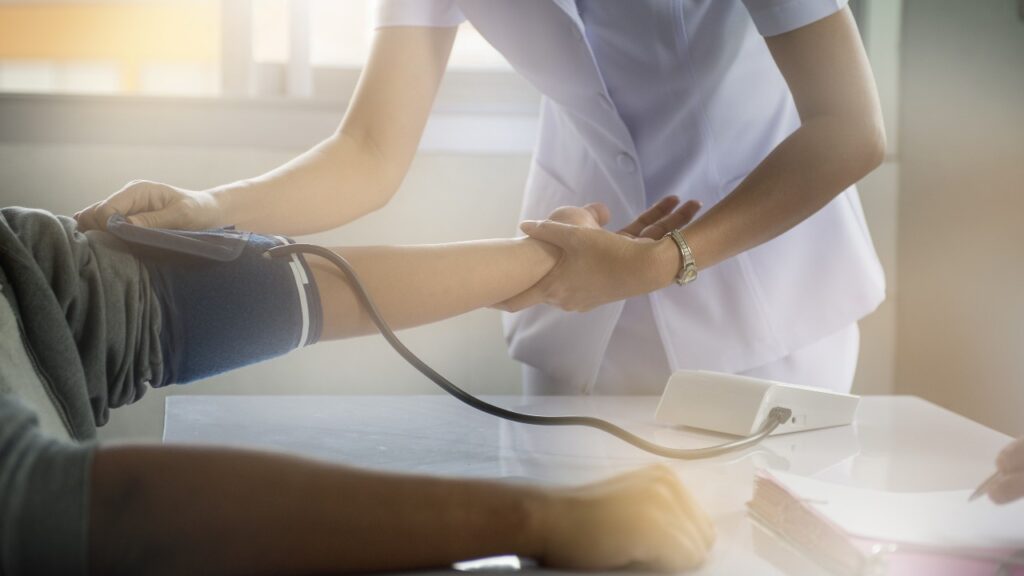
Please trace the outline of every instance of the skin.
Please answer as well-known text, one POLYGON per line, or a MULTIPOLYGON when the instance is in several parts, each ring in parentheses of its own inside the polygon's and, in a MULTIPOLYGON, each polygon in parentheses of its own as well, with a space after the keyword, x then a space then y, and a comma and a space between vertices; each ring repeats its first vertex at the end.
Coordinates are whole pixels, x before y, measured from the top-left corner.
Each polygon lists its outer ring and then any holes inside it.
POLYGON ((75 214, 83 228, 103 228, 111 215, 118 213, 131 217, 133 223, 157 227, 199 229, 235 224, 246 230, 289 235, 308 234, 335 228, 385 205, 397 191, 414 156, 448 60, 457 28, 382 28, 375 33, 371 51, 346 114, 334 134, 286 164, 260 176, 201 191, 193 191, 150 181, 133 181, 112 196, 75 214))
POLYGON ((94 507, 111 513, 92 515, 90 528, 91 574, 183 574, 252 575, 349 573, 449 566, 455 561, 506 554, 535 558, 548 567, 568 569, 614 569, 626 567, 670 573, 699 566, 715 538, 713 525, 672 471, 664 466, 643 469, 594 484, 579 487, 543 488, 477 480, 455 480, 367 471, 275 454, 211 448, 119 446, 101 449, 96 453, 91 497, 94 507))
MULTIPOLYGON (((701 564, 714 540, 713 524, 671 470, 664 468, 645 469, 593 485, 569 488, 545 488, 487 482, 380 473, 268 453, 219 447, 99 446, 93 459, 89 515, 90 573, 95 574, 312 574, 443 567, 460 560, 505 554, 533 557, 547 566, 570 569, 611 569, 629 567, 674 572, 701 564)), ((420 325, 504 300, 528 288, 557 264, 561 255, 555 247, 527 238, 429 246, 334 249, 351 262, 394 327, 420 325)), ((346 281, 334 268, 322 262, 311 263, 324 311, 324 339, 339 339, 373 330, 346 281)), ((620 233, 629 235, 687 223, 698 207, 672 198, 658 203, 620 233)), ((586 228, 600 228, 610 217, 605 206, 594 204, 584 208, 564 207, 552 212, 551 219, 586 228)))
POLYGON ((1015 441, 1002 450, 997 459, 996 463, 999 477, 989 489, 988 494, 991 500, 998 504, 1004 504, 1024 497, 1024 437, 1015 441))
MULTIPOLYGON (((883 162, 885 151, 885 133, 874 80, 855 22, 847 8, 795 31, 766 39, 767 45, 792 93, 802 125, 783 141, 728 195, 682 231, 700 271, 779 236, 820 209, 883 162)), ((582 312, 607 302, 647 293, 670 285, 679 269, 678 249, 670 239, 631 243, 597 232, 557 222, 525 222, 521 229, 532 237, 560 246, 566 253, 563 263, 531 291, 506 304, 512 310, 543 302, 582 312)))
MULTIPOLYGON (((157 182, 134 181, 107 199, 75 214, 83 228, 102 228, 113 213, 126 214, 133 223, 158 227, 199 229, 234 224, 250 230, 297 235, 335 228, 385 205, 396 192, 413 158, 449 55, 456 29, 402 27, 377 30, 369 59, 345 117, 334 134, 294 160, 263 175, 206 190, 188 190, 157 182)), ((815 212, 882 162, 885 149, 884 131, 875 86, 853 18, 846 8, 834 15, 766 42, 793 95, 802 125, 765 158, 734 191, 683 230, 701 270, 778 236, 815 212)), ((251 512, 254 529, 284 526, 280 539, 259 539, 267 548, 234 542, 231 531, 205 531, 204 522, 189 523, 189 529, 198 531, 193 555, 183 550, 158 557, 172 564, 181 556, 179 570, 208 571, 199 560, 213 558, 222 569, 239 563, 239 572, 319 570, 337 559, 330 556, 350 530, 365 535, 409 534, 392 525, 379 506, 343 521, 346 506, 331 511, 329 522, 301 501, 330 502, 334 484, 310 471, 291 485, 258 466, 228 482, 238 467, 227 467, 205 480, 227 499, 201 513, 234 515, 251 512), (257 497, 271 487, 290 513, 298 507, 311 523, 336 538, 303 540, 304 530, 287 521, 283 512, 257 497), (205 542, 229 540, 224 559, 205 542), (397 531, 365 529, 368 516, 397 531), (283 565, 283 557, 306 566, 283 565)), ((490 301, 511 310, 542 302, 575 311, 666 287, 679 269, 679 254, 670 240, 644 237, 635 230, 610 232, 571 221, 524 222, 524 232, 561 249, 544 257, 526 244, 489 246, 504 259, 557 264, 525 293, 500 294, 501 276, 472 279, 487 284, 475 300, 443 302, 449 283, 432 295, 441 299, 439 316, 490 301)), ((558 510, 537 524, 541 545, 504 540, 510 553, 520 543, 555 567, 609 568, 637 563, 663 570, 691 566, 701 554, 693 523, 681 527, 671 522, 688 516, 668 506, 676 490, 646 486, 635 498, 591 500, 580 494, 541 498, 545 505, 528 509, 558 510), (608 518, 626 530, 605 533, 608 518), (660 510, 638 505, 656 500, 660 510), (573 540, 575 532, 590 537, 573 540)), ((93 474, 136 472, 117 492, 95 495, 99 503, 146 491, 166 478, 183 480, 205 466, 216 467, 218 458, 172 460, 160 469, 171 476, 152 475, 153 464, 134 466, 133 454, 101 451, 93 474)), ((138 537, 140 550, 160 550, 162 534, 145 512, 110 505, 96 521, 101 528, 123 516, 132 532, 110 534, 113 546, 138 537)), ((419 309, 403 310, 399 296, 386 294, 385 280, 380 286, 388 317, 399 326, 436 319, 419 309)), ((446 530, 486 540, 467 515, 459 515, 446 530)), ((634 493, 631 482, 625 481, 594 489, 599 494, 634 493)), ((367 331, 364 318, 353 325, 331 328, 337 336, 367 331)), ((389 491, 412 496, 406 502, 418 502, 417 481, 389 491)), ((366 266, 376 254, 348 248, 344 253, 366 266)), ((350 489, 371 489, 375 477, 350 489)), ((430 549, 429 562, 442 561, 437 550, 430 549)), ((382 550, 359 539, 363 550, 382 550)), ((329 290, 344 295, 345 288, 337 284, 329 290)), ((474 499, 460 500, 471 511, 474 499)), ((423 562, 423 556, 400 562, 423 562)), ((458 257, 473 258, 472 249, 458 257)), ((180 496, 181 504, 195 493, 180 496)))
MULTIPOLYGON (((260 231, 295 234, 314 232, 336 227, 386 204, 396 191, 412 159, 449 54, 456 28, 383 28, 376 33, 371 54, 345 118, 334 135, 291 162, 264 175, 202 191, 190 191, 160 183, 137 181, 76 215, 84 227, 101 227, 114 212, 130 215, 136 223, 153 226, 195 228, 234 224, 260 231)), ((777 237, 808 217, 879 165, 885 154, 885 134, 877 92, 856 24, 847 8, 795 31, 765 39, 769 49, 792 93, 802 125, 765 157, 737 188, 682 231, 701 270, 777 237)), ((679 254, 671 239, 634 238, 553 221, 524 223, 523 230, 533 237, 560 246, 565 257, 532 291, 500 304, 505 309, 516 310, 542 302, 580 312, 608 302, 667 287, 679 269, 679 254)))
MULTIPOLYGON (((395 328, 405 328, 436 321, 482 307, 496 306, 528 290, 555 267, 564 256, 550 244, 527 238, 474 241, 439 245, 391 247, 343 247, 333 249, 352 263, 386 319, 395 328)), ((322 298, 325 314, 324 337, 330 339, 376 333, 376 329, 343 275, 331 264, 313 257, 311 263, 322 298)), ((647 241, 663 234, 662 230, 684 225, 692 219, 701 206, 695 202, 680 203, 676 197, 668 197, 657 203, 628 226, 612 236, 631 238, 640 237, 647 241)), ((584 208, 562 207, 550 214, 551 220, 586 229, 599 230, 610 219, 607 207, 593 203, 584 208)))

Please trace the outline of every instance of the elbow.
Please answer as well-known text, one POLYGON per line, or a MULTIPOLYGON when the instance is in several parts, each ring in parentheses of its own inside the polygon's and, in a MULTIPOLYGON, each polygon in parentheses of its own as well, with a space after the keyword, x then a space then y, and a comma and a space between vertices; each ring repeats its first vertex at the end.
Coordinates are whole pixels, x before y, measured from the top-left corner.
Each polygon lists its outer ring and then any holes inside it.
POLYGON ((865 163, 867 167, 867 174, 879 167, 885 160, 887 152, 887 138, 884 125, 880 119, 877 122, 873 123, 872 128, 864 139, 862 146, 864 149, 865 163))
POLYGON ((884 124, 880 117, 865 122, 862 120, 857 128, 852 131, 853 135, 850 139, 850 157, 855 167, 854 171, 854 181, 859 180, 877 169, 885 160, 887 152, 887 139, 884 124))
POLYGON ((395 195, 397 191, 398 185, 383 185, 379 186, 376 192, 369 200, 369 204, 367 213, 375 212, 387 206, 395 195))
MULTIPOLYGON (((387 205, 395 195, 404 177, 408 161, 403 164, 384 153, 384 149, 369 132, 350 128, 343 130, 339 129, 331 138, 331 148, 337 156, 335 164, 342 175, 343 182, 362 192, 359 197, 361 215, 379 210, 387 205)), ((351 203, 350 195, 346 200, 351 203)))

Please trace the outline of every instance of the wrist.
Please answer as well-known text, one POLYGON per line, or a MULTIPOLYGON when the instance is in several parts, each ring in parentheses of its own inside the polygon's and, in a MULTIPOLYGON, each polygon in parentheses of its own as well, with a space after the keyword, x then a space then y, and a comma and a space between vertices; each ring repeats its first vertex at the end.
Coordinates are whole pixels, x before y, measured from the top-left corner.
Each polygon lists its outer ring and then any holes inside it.
POLYGON ((549 489, 526 487, 524 491, 523 503, 526 539, 523 543, 524 549, 522 556, 542 562, 547 554, 547 548, 552 528, 552 518, 558 496, 549 489))
POLYGON ((530 260, 546 274, 549 271, 559 262, 562 256, 562 250, 558 247, 549 243, 531 238, 527 236, 513 239, 512 241, 518 245, 530 255, 530 260))
POLYGON ((554 499, 549 490, 537 486, 501 483, 490 481, 469 480, 461 483, 462 489, 448 492, 458 494, 450 506, 458 520, 458 528, 451 534, 455 537, 449 555, 453 560, 509 554, 539 560, 543 557, 550 527, 551 510, 554 499))
MULTIPOLYGON (((251 185, 245 181, 239 181, 208 189, 201 192, 209 201, 208 209, 215 226, 241 225, 252 219, 252 214, 248 213, 245 195, 251 185)), ((248 204, 252 204, 251 200, 248 204)))
POLYGON ((650 260, 645 268, 649 274, 648 281, 652 291, 659 290, 668 286, 674 282, 682 264, 680 252, 675 242, 667 236, 659 240, 652 242, 650 260))

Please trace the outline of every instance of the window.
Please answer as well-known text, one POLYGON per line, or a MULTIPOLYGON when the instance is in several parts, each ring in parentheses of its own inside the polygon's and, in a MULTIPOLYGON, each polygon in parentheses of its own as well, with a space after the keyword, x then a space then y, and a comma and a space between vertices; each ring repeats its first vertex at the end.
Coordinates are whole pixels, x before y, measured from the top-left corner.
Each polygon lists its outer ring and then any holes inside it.
POLYGON ((210 94, 216 92, 220 31, 220 13, 216 3, 197 0, 181 0, 173 2, 0 2, 0 91, 25 92, 157 94, 168 93, 210 94))
MULTIPOLYGON (((336 97, 352 89, 359 68, 366 59, 372 34, 373 0, 150 0, 62 1, 26 0, 0 2, 0 92, 259 97, 336 97)), ((448 68, 453 70, 493 74, 510 72, 508 64, 469 24, 462 25, 448 68)))
MULTIPOLYGON (((359 68, 367 58, 372 36, 374 0, 251 0, 253 34, 252 50, 255 61, 283 63, 289 60, 289 31, 296 28, 290 25, 293 18, 304 19, 309 41, 308 57, 313 67, 359 68)), ((448 66, 453 69, 509 69, 508 64, 468 22, 461 26, 448 66)))

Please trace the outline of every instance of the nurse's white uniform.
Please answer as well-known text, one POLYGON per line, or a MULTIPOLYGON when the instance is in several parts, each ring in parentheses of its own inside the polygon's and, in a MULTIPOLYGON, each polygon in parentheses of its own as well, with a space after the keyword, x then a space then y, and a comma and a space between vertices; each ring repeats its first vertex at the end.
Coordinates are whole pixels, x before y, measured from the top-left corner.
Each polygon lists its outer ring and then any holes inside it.
MULTIPOLYGON (((378 5, 378 26, 455 26, 467 18, 543 96, 540 133, 524 199, 522 218, 542 219, 557 206, 599 201, 609 205, 613 218, 609 228, 623 227, 650 204, 667 195, 699 200, 708 208, 730 193, 772 149, 800 125, 790 93, 762 37, 788 32, 837 12, 846 0, 381 0, 378 5)), ((511 355, 524 364, 524 382, 527 393, 658 393, 673 369, 704 369, 747 374, 844 391, 851 386, 858 350, 857 320, 873 311, 885 297, 885 279, 866 225, 857 192, 852 186, 820 211, 778 238, 703 271, 695 282, 578 314, 541 305, 504 318, 511 355)))

